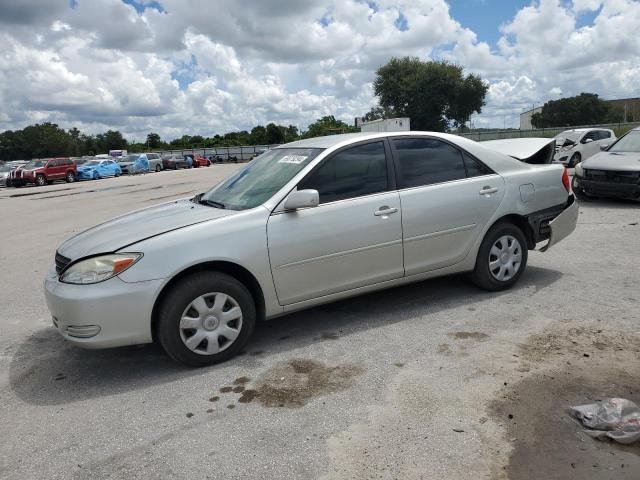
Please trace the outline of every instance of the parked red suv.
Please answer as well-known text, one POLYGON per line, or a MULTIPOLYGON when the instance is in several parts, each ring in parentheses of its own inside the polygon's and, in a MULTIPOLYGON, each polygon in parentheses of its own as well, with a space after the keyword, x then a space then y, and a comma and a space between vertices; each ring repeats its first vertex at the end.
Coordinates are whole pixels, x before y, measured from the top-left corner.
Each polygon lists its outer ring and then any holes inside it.
POLYGON ((184 156, 186 157, 188 156, 192 158, 192 165, 194 168, 203 167, 207 167, 211 165, 211 162, 206 158, 199 154, 188 154, 184 156))
POLYGON ((43 186, 56 180, 65 180, 69 183, 75 181, 77 173, 77 166, 70 158, 54 158, 52 159, 43 159, 33 160, 12 172, 10 181, 12 186, 23 186, 29 183, 35 184, 39 186, 43 186))

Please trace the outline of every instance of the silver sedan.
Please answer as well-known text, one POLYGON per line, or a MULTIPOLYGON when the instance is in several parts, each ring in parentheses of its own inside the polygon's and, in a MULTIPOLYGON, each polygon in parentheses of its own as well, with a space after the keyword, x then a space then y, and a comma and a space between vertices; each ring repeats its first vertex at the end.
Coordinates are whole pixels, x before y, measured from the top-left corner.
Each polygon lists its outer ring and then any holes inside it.
POLYGON ((45 280, 45 295, 56 328, 68 341, 86 348, 102 348, 158 341, 173 359, 196 367, 227 360, 239 351, 250 337, 256 322, 335 300, 437 276, 466 272, 477 286, 492 291, 509 288, 516 283, 526 268, 528 251, 539 246, 543 251, 574 231, 578 214, 565 168, 558 165, 529 165, 463 137, 427 132, 400 132, 338 135, 301 140, 269 150, 208 191, 191 198, 165 203, 115 218, 72 237, 59 247, 53 266, 45 280))

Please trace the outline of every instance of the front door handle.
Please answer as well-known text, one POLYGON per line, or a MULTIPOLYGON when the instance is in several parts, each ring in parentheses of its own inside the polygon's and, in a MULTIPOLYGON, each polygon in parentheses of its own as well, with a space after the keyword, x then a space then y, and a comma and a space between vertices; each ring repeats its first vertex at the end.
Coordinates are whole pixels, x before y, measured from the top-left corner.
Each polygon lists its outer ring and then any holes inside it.
POLYGON ((378 210, 374 212, 374 216, 385 216, 398 212, 398 208, 393 208, 386 206, 381 206, 378 210))
POLYGON ((489 186, 484 186, 479 192, 480 195, 489 195, 498 191, 498 188, 489 186))

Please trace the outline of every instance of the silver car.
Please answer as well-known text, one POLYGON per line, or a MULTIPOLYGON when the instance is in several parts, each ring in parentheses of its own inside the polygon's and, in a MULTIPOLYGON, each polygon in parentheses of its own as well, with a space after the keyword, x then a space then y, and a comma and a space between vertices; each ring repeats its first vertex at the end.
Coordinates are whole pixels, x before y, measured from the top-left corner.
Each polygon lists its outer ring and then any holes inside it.
POLYGON ((524 272, 529 251, 539 244, 543 251, 573 232, 578 214, 565 168, 558 165, 530 165, 459 136, 425 132, 401 132, 336 135, 296 141, 267 151, 206 192, 189 199, 173 201, 120 216, 74 236, 59 247, 44 284, 46 299, 55 325, 64 338, 82 347, 101 348, 158 341, 174 360, 201 367, 230 358, 248 341, 256 322, 362 293, 464 271, 479 287, 494 291, 512 287, 524 272))

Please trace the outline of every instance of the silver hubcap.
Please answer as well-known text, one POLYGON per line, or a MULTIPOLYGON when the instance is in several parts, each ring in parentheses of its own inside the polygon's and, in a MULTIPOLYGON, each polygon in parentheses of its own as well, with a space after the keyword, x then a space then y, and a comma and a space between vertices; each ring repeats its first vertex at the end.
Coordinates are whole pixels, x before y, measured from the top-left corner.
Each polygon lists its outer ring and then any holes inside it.
POLYGON ((212 355, 220 352, 232 345, 239 335, 242 327, 242 311, 237 301, 232 297, 219 291, 202 295, 193 300, 185 309, 181 317, 179 329, 181 338, 185 345, 193 352, 204 355, 212 355))
POLYGON ((514 237, 510 235, 504 235, 495 242, 490 251, 489 258, 489 269, 494 278, 500 281, 508 281, 517 273, 521 265, 522 255, 522 250, 519 241, 514 237))

